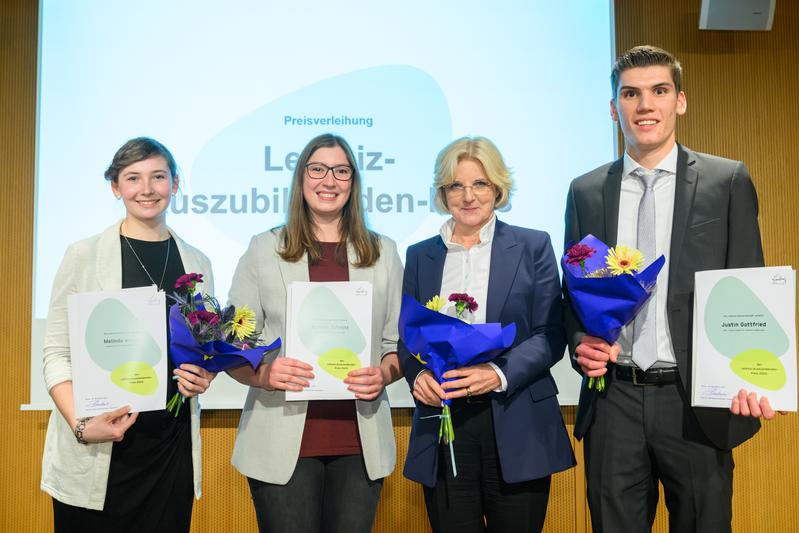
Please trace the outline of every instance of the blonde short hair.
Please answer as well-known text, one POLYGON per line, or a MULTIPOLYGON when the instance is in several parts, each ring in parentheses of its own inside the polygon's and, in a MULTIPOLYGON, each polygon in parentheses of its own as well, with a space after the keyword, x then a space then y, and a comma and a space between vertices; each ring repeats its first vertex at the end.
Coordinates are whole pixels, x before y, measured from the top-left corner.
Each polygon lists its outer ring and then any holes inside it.
POLYGON ((446 197, 446 187, 454 182, 456 169, 459 162, 466 160, 473 160, 481 164, 489 181, 497 188, 497 194, 495 204, 495 209, 505 207, 509 202, 513 187, 513 182, 510 169, 506 165, 499 151, 492 141, 484 137, 463 137, 453 141, 442 149, 437 156, 435 166, 434 187, 436 188, 435 205, 438 211, 442 213, 449 213, 446 197))

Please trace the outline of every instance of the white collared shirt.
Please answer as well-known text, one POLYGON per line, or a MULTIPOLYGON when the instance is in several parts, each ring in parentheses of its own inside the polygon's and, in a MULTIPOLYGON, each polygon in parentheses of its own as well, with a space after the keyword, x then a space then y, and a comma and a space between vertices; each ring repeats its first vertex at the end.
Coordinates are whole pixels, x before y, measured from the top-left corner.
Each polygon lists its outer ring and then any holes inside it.
MULTIPOLYGON (((487 298, 493 238, 496 226, 496 217, 494 214, 489 221, 482 227, 479 233, 480 242, 468 248, 451 240, 456 222, 451 218, 444 223, 440 230, 440 235, 447 248, 447 253, 443 269, 441 286, 439 295, 446 300, 451 293, 465 293, 474 298, 478 305, 476 312, 472 314, 467 311, 465 317, 471 323, 486 323, 486 314, 487 298)), ((489 362, 499 376, 502 385, 494 391, 499 392, 507 390, 507 381, 502 371, 494 364, 489 362)), ((455 308, 454 303, 448 301, 440 311, 451 316, 455 316, 455 308)))
MULTIPOLYGON (((465 316, 470 323, 486 323, 486 307, 493 237, 496 225, 496 215, 492 217, 481 229, 479 234, 480 242, 467 249, 462 245, 452 241, 455 220, 451 218, 444 223, 440 230, 440 235, 447 249, 439 295, 446 300, 451 293, 467 293, 476 300, 478 307, 475 313, 465 316)), ((447 301, 441 312, 455 317, 455 308, 452 302, 447 301)))
MULTIPOLYGON (((676 362, 668 326, 666 305, 667 301, 670 249, 674 208, 678 149, 676 143, 668 155, 651 170, 659 169, 666 172, 658 177, 652 186, 655 196, 656 256, 644 258, 646 266, 661 255, 665 255, 666 261, 657 278, 657 283, 652 295, 656 300, 657 342, 657 352, 658 360, 654 367, 675 366, 676 362)), ((630 174, 638 168, 644 168, 625 152, 623 159, 623 172, 621 184, 618 219, 617 243, 637 248, 637 222, 639 205, 644 192, 644 187, 640 179, 630 174)), ((619 341, 621 348, 619 360, 622 364, 632 365, 631 359, 632 343, 632 325, 623 328, 619 341)))

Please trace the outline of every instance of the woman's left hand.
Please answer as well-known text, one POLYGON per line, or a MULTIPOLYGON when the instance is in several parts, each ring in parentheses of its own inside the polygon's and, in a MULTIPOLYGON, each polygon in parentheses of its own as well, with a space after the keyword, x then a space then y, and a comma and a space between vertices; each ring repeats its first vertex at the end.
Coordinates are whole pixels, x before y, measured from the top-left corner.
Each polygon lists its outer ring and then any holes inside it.
POLYGON ((350 371, 344 381, 348 385, 348 389, 354 393, 357 399, 370 401, 376 399, 385 387, 385 381, 380 367, 364 367, 350 371))
POLYGON ((450 380, 443 383, 442 386, 446 393, 446 399, 460 398, 485 394, 495 390, 501 385, 501 381, 497 373, 491 365, 484 363, 477 365, 450 370, 443 374, 443 378, 450 380))
POLYGON ((203 393, 207 390, 213 380, 216 376, 216 373, 210 372, 198 366, 186 363, 175 369, 173 373, 178 377, 177 382, 179 392, 185 397, 190 398, 203 393))

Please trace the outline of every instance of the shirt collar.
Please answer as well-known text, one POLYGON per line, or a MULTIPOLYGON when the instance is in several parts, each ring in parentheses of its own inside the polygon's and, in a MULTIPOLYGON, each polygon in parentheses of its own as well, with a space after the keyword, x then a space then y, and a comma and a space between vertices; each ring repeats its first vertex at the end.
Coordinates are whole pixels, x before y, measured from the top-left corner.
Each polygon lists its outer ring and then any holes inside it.
MULTIPOLYGON (((452 217, 443 223, 440 229, 440 236, 448 249, 463 249, 462 245, 451 241, 455 224, 455 220, 452 217)), ((479 233, 480 242, 476 246, 484 246, 492 241, 495 230, 497 217, 494 213, 491 218, 481 229, 479 233)))
MULTIPOLYGON (((677 144, 675 143, 672 149, 652 170, 657 169, 665 171, 672 175, 676 175, 678 152, 677 144)), ((637 162, 625 151, 623 158, 623 177, 629 177, 632 172, 638 168, 645 168, 637 162)))

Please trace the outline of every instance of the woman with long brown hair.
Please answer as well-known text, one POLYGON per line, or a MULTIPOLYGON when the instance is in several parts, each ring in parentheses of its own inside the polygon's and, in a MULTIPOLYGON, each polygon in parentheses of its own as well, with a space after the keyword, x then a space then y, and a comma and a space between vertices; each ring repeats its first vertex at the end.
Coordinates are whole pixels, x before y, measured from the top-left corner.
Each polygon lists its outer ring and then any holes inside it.
POLYGON ((373 288, 372 299, 371 366, 350 371, 345 381, 357 400, 286 401, 285 391, 301 391, 314 379, 311 366, 284 353, 267 355, 255 373, 248 366, 230 372, 233 377, 250 387, 240 421, 232 462, 248 479, 261 532, 330 531, 369 532, 372 527, 383 480, 395 467, 395 446, 386 386, 400 377, 396 348, 402 277, 402 267, 394 242, 367 229, 361 198, 361 176, 348 143, 340 137, 326 133, 311 140, 300 155, 294 172, 287 224, 255 236, 237 266, 230 293, 230 301, 237 306, 246 305, 256 311, 257 325, 266 338, 286 337, 286 286, 293 281, 371 281, 373 288))

